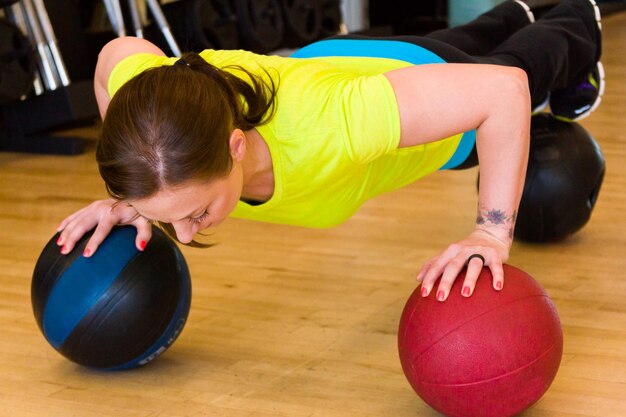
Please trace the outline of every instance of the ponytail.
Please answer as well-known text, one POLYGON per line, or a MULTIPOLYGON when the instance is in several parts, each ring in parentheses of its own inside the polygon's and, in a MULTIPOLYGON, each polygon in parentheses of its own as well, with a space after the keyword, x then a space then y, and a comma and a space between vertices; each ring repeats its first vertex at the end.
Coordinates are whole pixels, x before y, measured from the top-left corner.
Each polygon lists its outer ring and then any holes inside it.
POLYGON ((207 62, 198 54, 194 52, 187 52, 179 59, 175 65, 180 63, 194 71, 198 71, 206 75, 220 87, 226 94, 233 119, 233 125, 245 131, 266 123, 271 119, 275 111, 275 96, 277 88, 272 77, 266 69, 262 69, 267 76, 268 81, 238 65, 227 66, 220 69, 207 62), (240 72, 248 78, 249 82, 235 75, 235 71, 240 72))

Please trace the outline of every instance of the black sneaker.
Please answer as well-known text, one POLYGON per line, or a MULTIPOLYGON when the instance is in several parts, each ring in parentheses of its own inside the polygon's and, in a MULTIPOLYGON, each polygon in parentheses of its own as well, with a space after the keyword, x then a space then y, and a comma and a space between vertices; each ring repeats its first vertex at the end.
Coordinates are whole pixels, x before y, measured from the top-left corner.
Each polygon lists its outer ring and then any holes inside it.
POLYGON ((595 67, 584 81, 574 86, 568 87, 564 89, 551 92, 550 99, 550 109, 553 116, 558 119, 563 121, 570 122, 580 120, 586 117, 596 110, 601 101, 605 86, 605 72, 603 66, 599 60, 601 52, 601 31, 602 27, 600 10, 595 0, 588 0, 593 12, 597 29, 597 33, 598 49, 596 58, 597 62, 595 67))
POLYGON ((605 73, 602 63, 598 62, 595 68, 588 76, 586 80, 575 86, 552 92, 550 96, 550 109, 553 116, 559 120, 570 122, 580 120, 586 117, 596 110, 601 101, 604 92, 605 84, 605 73))

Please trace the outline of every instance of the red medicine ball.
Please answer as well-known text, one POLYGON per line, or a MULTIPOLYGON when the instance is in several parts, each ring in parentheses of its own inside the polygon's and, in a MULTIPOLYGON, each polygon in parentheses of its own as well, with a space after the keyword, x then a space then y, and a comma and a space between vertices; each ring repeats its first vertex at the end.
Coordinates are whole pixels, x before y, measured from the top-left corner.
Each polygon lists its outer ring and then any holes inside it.
POLYGON ((509 265, 504 265, 504 288, 500 291, 493 290, 491 271, 487 268, 483 268, 472 297, 466 298, 460 294, 465 274, 464 270, 456 280, 446 302, 437 302, 434 296, 422 297, 418 288, 411 295, 402 313, 398 336, 399 355, 405 375, 416 392, 429 406, 450 417, 503 417, 512 416, 528 408, 544 394, 554 379, 561 361, 563 342, 561 325, 556 308, 542 287, 526 273, 509 265))

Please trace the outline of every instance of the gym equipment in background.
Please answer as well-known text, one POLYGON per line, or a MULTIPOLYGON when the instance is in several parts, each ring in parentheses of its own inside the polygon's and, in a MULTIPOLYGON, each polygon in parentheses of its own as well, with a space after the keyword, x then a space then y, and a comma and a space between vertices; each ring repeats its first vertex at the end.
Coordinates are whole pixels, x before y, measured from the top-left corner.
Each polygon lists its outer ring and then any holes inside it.
POLYGON ((240 29, 242 44, 243 47, 254 52, 263 53, 278 49, 282 46, 285 32, 285 27, 282 9, 278 0, 234 0, 234 6, 238 20, 238 25, 240 29))
MULTIPOLYGON (((63 0, 39 0, 0 1, 12 26, 0 27, 1 34, 12 33, 14 44, 21 44, 15 27, 25 34, 33 48, 9 46, 11 58, 20 65, 12 68, 2 65, 0 71, 10 71, 14 78, 4 76, 6 96, 0 93, 0 150, 27 152, 66 154, 83 153, 85 146, 85 139, 58 132, 63 129, 94 123, 98 119, 99 113, 93 90, 93 74, 98 52, 105 43, 117 36, 131 35, 142 37, 146 35, 167 53, 176 56, 181 56, 180 38, 185 50, 200 51, 207 48, 224 49, 245 49, 259 53, 273 53, 284 47, 297 48, 315 40, 337 34, 343 25, 339 0, 177 0, 161 5, 158 0, 105 0, 93 2, 79 2, 63 0), (29 54, 36 67, 34 78, 29 79, 29 65, 25 55, 29 54)), ((0 41, 0 55, 7 48, 8 38, 3 37, 4 46, 0 41)))
MULTIPOLYGON (((449 1, 443 0, 420 1, 410 0, 395 0, 392 4, 387 0, 368 0, 368 11, 369 29, 364 30, 363 33, 369 35, 377 36, 378 34, 399 36, 414 35, 424 35, 429 32, 448 27, 448 7, 449 1)), ((473 5, 474 0, 466 2, 473 5)))
POLYGON ((24 98, 32 89, 35 78, 35 57, 34 50, 29 40, 15 24, 3 18, 0 18, 0 105, 4 105, 24 98))
POLYGON ((183 50, 200 52, 205 49, 237 49, 240 44, 240 38, 237 19, 234 9, 228 0, 179 0, 163 5, 163 11, 171 26, 173 34, 179 42, 183 50))
MULTIPOLYGON (((132 24, 133 33, 128 33, 126 27, 122 6, 119 0, 102 0, 105 6, 109 19, 114 30, 118 37, 126 36, 127 34, 143 38, 144 23, 139 11, 138 0, 127 0, 127 6, 132 24)), ((142 0, 149 10, 167 45, 174 56, 181 56, 181 50, 175 38, 172 33, 168 20, 164 14, 160 4, 157 0, 142 0)))
POLYGON ((322 11, 322 2, 317 0, 280 0, 280 3, 284 17, 286 32, 285 45, 289 47, 299 47, 319 39, 321 31, 323 14, 322 11))
POLYGON ((343 20, 341 8, 341 0, 322 0, 321 21, 321 27, 319 37, 321 39, 336 35, 342 31, 342 30, 347 32, 347 29, 343 28, 343 20))
MULTIPOLYGON (((163 4, 163 12, 170 23, 174 35, 185 50, 200 52, 205 49, 244 49, 258 53, 273 53, 284 48, 299 48, 316 40, 336 35, 342 30, 342 14, 339 0, 177 0, 163 4)), ((155 34, 154 28, 149 28, 148 36, 162 48, 166 48, 155 34)))
POLYGON ((0 150, 27 152, 69 154, 77 154, 83 152, 85 145, 83 139, 73 136, 67 137, 55 136, 50 132, 56 128, 72 126, 77 123, 92 122, 98 115, 97 105, 94 97, 92 80, 71 82, 63 59, 59 51, 56 37, 43 0, 21 0, 4 9, 8 19, 25 33, 36 51, 35 57, 38 70, 35 75, 33 83, 34 93, 22 100, 15 100, 0 107, 0 150))
MULTIPOLYGON (((9 20, 25 33, 36 50, 37 71, 33 84, 34 93, 22 100, 12 100, 0 108, 0 150, 60 154, 78 154, 84 152, 85 140, 75 136, 63 136, 52 133, 61 129, 94 123, 99 114, 93 90, 93 72, 95 68, 95 54, 90 54, 85 41, 85 36, 79 22, 81 13, 78 3, 64 0, 34 0, 19 0, 4 9, 9 20), (71 80, 64 58, 60 51, 54 28, 47 9, 52 9, 52 14, 64 35, 64 48, 73 59, 69 67, 81 77, 71 80)), ((153 18, 172 53, 179 56, 181 52, 171 32, 167 21, 157 0, 127 0, 125 9, 129 11, 135 36, 143 36, 143 25, 137 2, 143 1, 153 18)), ((119 37, 127 33, 120 0, 102 0, 112 27, 119 37)))

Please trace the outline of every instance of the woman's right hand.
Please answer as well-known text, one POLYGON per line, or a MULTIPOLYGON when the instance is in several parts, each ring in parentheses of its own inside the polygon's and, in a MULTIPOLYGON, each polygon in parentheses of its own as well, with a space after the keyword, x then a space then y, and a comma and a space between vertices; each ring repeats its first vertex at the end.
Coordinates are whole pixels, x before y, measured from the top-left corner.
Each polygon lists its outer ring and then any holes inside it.
POLYGON ((57 228, 57 232, 61 232, 56 244, 61 246, 61 254, 70 254, 78 240, 87 232, 96 227, 84 250, 83 256, 88 257, 93 255, 115 225, 125 224, 134 226, 137 230, 135 245, 140 250, 144 249, 152 234, 151 225, 146 219, 140 216, 132 206, 118 202, 113 199, 96 201, 69 216, 62 221, 57 228))

